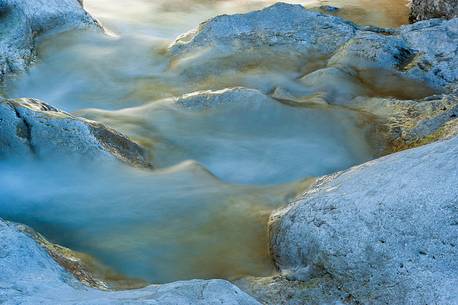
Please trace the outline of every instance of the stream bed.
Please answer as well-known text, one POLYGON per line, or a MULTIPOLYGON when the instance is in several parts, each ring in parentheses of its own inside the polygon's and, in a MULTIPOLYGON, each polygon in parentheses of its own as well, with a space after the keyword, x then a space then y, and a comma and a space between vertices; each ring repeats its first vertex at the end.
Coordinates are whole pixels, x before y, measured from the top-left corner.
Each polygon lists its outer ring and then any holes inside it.
MULTIPOLYGON (((228 77, 224 75, 202 83, 189 82, 170 70, 164 51, 178 35, 191 29, 201 22, 218 14, 244 12, 265 7, 275 1, 203 0, 198 1, 172 0, 165 1, 131 0, 127 1, 85 0, 86 7, 107 28, 107 33, 93 32, 70 32, 41 38, 38 47, 39 61, 26 73, 8 81, 4 90, 7 97, 31 97, 40 99, 56 107, 83 117, 101 122, 125 134, 146 148, 156 169, 150 170, 132 168, 115 162, 104 164, 74 164, 63 160, 20 162, 14 160, 0 161, 0 217, 31 226, 52 242, 88 254, 123 276, 158 283, 197 278, 214 278, 237 279, 246 275, 265 276, 275 273, 268 249, 267 221, 271 212, 287 203, 307 188, 314 178, 348 168, 375 158, 380 149, 371 138, 374 126, 368 116, 343 107, 326 105, 290 105, 269 97, 275 86, 293 83, 304 74, 303 67, 284 63, 253 67, 248 71, 228 77), (223 90, 238 86, 257 89, 259 93, 244 95, 230 103, 195 109, 184 107, 172 97, 200 90, 223 90)), ((359 23, 396 27, 407 22, 408 9, 403 1, 336 0, 332 1, 288 1, 312 7, 331 4, 342 8, 338 14, 359 23)))

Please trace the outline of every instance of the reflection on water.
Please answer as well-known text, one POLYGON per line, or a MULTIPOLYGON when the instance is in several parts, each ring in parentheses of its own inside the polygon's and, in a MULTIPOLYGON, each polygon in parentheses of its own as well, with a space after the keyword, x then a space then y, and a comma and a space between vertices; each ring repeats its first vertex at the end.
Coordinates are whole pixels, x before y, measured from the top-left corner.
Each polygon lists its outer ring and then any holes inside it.
POLYGON ((104 263, 130 277, 146 279, 156 283, 195 278, 233 278, 248 274, 257 275, 267 275, 273 271, 267 248, 266 222, 272 209, 286 202, 288 195, 299 188, 299 184, 286 186, 263 188, 227 185, 220 182, 199 166, 189 162, 161 171, 149 172, 108 164, 103 167, 91 164, 77 169, 70 165, 50 163, 18 164, 3 161, 0 165, 0 217, 30 225, 54 242, 93 255, 104 263))

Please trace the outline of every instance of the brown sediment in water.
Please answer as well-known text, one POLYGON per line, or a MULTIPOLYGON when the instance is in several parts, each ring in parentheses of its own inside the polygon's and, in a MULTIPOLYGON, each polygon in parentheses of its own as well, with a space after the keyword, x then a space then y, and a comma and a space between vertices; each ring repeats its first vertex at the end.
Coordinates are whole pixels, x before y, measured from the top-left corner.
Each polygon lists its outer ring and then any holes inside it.
POLYGON ((46 238, 29 227, 24 225, 17 225, 18 229, 32 237, 36 242, 42 246, 55 261, 82 283, 87 286, 103 290, 121 290, 142 288, 148 285, 146 281, 139 279, 130 278, 121 274, 106 266, 90 255, 72 250, 62 246, 49 242, 46 238))

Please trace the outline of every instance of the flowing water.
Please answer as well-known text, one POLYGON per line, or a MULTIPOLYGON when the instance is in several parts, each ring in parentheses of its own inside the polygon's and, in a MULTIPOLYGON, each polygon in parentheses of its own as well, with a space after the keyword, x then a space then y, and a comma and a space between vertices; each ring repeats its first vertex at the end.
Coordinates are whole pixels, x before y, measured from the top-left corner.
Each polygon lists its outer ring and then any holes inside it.
MULTIPOLYGON (((38 47, 39 61, 26 73, 8 81, 4 90, 7 97, 37 97, 54 106, 106 124, 126 134, 146 147, 158 169, 153 171, 135 169, 119 164, 73 164, 63 160, 25 162, 0 160, 0 217, 29 225, 54 242, 91 255, 114 270, 132 278, 139 278, 155 283, 194 278, 222 278, 233 279, 246 275, 269 275, 274 271, 268 251, 267 222, 272 210, 284 205, 312 181, 307 179, 341 170, 374 158, 374 148, 368 140, 372 128, 364 115, 335 106, 316 106, 293 107, 267 97, 254 100, 237 100, 230 104, 198 110, 180 107, 174 99, 162 99, 202 89, 216 90, 241 84, 268 93, 276 86, 294 82, 304 71, 293 66, 256 67, 230 79, 215 76, 211 83, 192 84, 166 71, 168 64, 164 51, 176 36, 191 29, 200 22, 222 13, 244 12, 269 5, 275 1, 209 0, 132 0, 126 1, 86 0, 85 5, 106 27, 111 35, 95 32, 71 32, 42 38, 38 47)), ((407 7, 404 1, 337 0, 333 1, 288 1, 314 7, 325 4, 342 7, 339 14, 360 23, 394 27, 407 22, 407 7)))

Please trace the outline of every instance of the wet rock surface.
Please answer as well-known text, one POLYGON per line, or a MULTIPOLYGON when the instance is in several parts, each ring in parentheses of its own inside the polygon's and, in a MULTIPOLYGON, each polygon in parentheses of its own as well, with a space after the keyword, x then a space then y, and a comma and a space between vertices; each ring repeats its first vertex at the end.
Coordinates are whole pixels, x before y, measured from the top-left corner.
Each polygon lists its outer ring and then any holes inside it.
POLYGON ((310 11, 299 5, 277 4, 266 9, 248 14, 216 17, 183 36, 170 46, 169 51, 172 61, 171 68, 187 76, 197 78, 206 78, 222 69, 243 70, 254 64, 273 65, 281 60, 281 65, 301 65, 303 72, 307 71, 306 62, 323 60, 324 66, 342 68, 369 83, 384 90, 397 85, 398 80, 423 82, 432 88, 438 90, 455 84, 458 79, 457 47, 458 43, 458 20, 430 20, 402 27, 398 30, 386 30, 373 27, 359 26, 339 18, 310 11), (389 83, 384 83, 387 75, 398 79, 389 83), (376 75, 370 74, 370 70, 377 70, 376 75))
POLYGON ((77 0, 54 0, 50 1, 38 0, 31 1, 25 0, 0 0, 0 22, 3 26, 0 30, 0 81, 8 74, 24 71, 34 58, 34 41, 37 36, 45 34, 73 29, 94 28, 99 28, 98 23, 83 9, 81 3, 77 0))
POLYGON ((2 304, 92 304, 96 305, 107 304, 147 304, 184 305, 199 304, 258 305, 259 303, 228 282, 221 280, 177 282, 165 285, 153 286, 131 291, 117 292, 105 292, 84 286, 55 262, 47 252, 34 240, 27 234, 18 230, 16 225, 0 220, 0 266, 2 267, 0 275, 0 300, 2 304))
POLYGON ((410 6, 411 4, 411 12, 409 18, 411 22, 416 22, 422 20, 430 19, 435 18, 446 18, 448 19, 458 17, 458 3, 454 0, 412 0, 410 6))
POLYGON ((380 304, 416 304, 423 303, 456 304, 458 278, 456 277, 458 253, 456 243, 458 236, 456 225, 457 194, 454 186, 458 181, 457 155, 458 136, 450 139, 388 156, 345 171, 319 179, 317 183, 285 209, 273 214, 271 228, 272 238, 271 245, 275 261, 282 271, 291 277, 305 281, 320 275, 330 275, 340 287, 361 303, 380 304))
MULTIPOLYGON (((128 118, 123 124, 131 128, 132 117, 141 118, 145 126, 149 122, 143 116, 156 112, 162 114, 152 122, 171 119, 168 109, 191 116, 228 106, 251 105, 258 111, 265 105, 274 105, 280 101, 293 106, 350 108, 371 116, 377 126, 381 126, 385 142, 395 151, 421 146, 321 178, 291 205, 271 216, 271 248, 281 275, 262 278, 248 277, 236 282, 238 286, 264 304, 456 304, 458 260, 457 203, 458 110, 456 93, 458 77, 458 20, 428 20, 394 29, 359 26, 339 18, 305 10, 302 6, 280 3, 260 11, 211 19, 175 41, 165 53, 170 60, 167 71, 189 81, 188 85, 211 80, 223 72, 235 79, 245 71, 261 69, 257 77, 266 71, 286 68, 298 80, 258 85, 253 81, 252 86, 262 91, 240 88, 195 93, 116 113, 93 110, 81 111, 88 116, 112 122, 128 118)), ((260 304, 229 282, 219 280, 179 282, 124 292, 106 292, 86 287, 81 283, 103 289, 112 288, 92 274, 78 255, 16 225, 0 221, 0 303, 11 304, 145 304, 260 304)), ((61 156, 99 161, 117 159, 135 166, 152 168, 143 149, 117 132, 98 123, 76 117, 33 99, 0 99, 0 158, 47 159, 61 156)), ((98 23, 84 11, 78 0, 52 1, 0 0, 0 81, 8 74, 25 70, 34 58, 34 41, 37 35, 82 28, 99 28, 98 23)), ((457 8, 446 1, 414 1, 412 21, 432 17, 453 17, 457 8)), ((192 181, 202 175, 213 181, 212 192, 222 185, 210 172, 196 163, 186 163, 192 181)), ((150 180, 164 191, 182 170, 173 169, 171 181, 150 180)), ((151 139, 149 130, 161 130, 154 127, 139 126, 139 134, 151 139)), ((184 177, 180 185, 198 194, 201 189, 186 185, 190 177, 184 177)), ((321 7, 323 12, 334 12, 336 7, 321 7)), ((175 140, 164 145, 170 152, 175 140)), ((102 205, 97 215, 109 210, 102 205)), ((130 289, 138 284, 126 283, 130 289)), ((148 195, 141 199, 148 203, 148 195)))
POLYGON ((67 113, 58 110, 40 101, 32 99, 19 99, 13 100, 0 98, 0 155, 3 159, 7 158, 16 159, 28 159, 32 158, 45 159, 51 159, 57 157, 78 160, 84 159, 91 160, 102 160, 117 159, 136 166, 151 167, 142 148, 119 133, 98 123, 75 117, 67 113))

